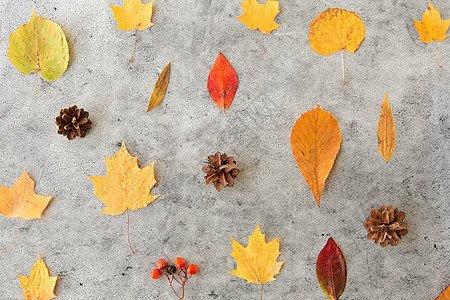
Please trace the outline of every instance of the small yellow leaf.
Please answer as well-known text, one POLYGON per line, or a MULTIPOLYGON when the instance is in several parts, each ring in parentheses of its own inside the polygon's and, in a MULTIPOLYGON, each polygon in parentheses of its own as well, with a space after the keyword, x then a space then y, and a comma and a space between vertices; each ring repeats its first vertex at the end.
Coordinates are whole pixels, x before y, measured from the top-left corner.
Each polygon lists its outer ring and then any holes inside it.
POLYGON ((138 29, 139 30, 143 30, 148 28, 154 25, 151 21, 153 10, 152 6, 153 0, 145 5, 139 0, 124 0, 123 6, 119 7, 110 5, 113 11, 115 19, 120 23, 116 27, 116 28, 127 31, 138 29))
POLYGON ((420 35, 419 39, 426 43, 430 43, 431 41, 435 41, 439 42, 449 37, 446 34, 450 24, 450 19, 446 20, 441 19, 439 11, 434 8, 430 1, 428 8, 424 13, 422 18, 422 22, 414 19, 415 26, 420 35))
POLYGON ((106 204, 106 208, 100 213, 112 215, 119 215, 128 209, 135 210, 145 207, 156 199, 160 195, 153 195, 149 193, 156 182, 153 169, 154 162, 142 169, 137 165, 137 157, 132 157, 126 149, 124 141, 120 150, 110 159, 105 157, 108 172, 106 176, 102 177, 88 176, 94 184, 95 188, 94 194, 103 202, 106 204))
POLYGON ((381 109, 381 115, 379 119, 377 131, 378 141, 378 145, 379 151, 387 163, 392 155, 394 151, 395 147, 395 124, 391 108, 388 101, 387 96, 387 92, 385 94, 381 109))
POLYGON ((269 0, 264 4, 259 4, 257 0, 246 0, 241 2, 243 7, 243 15, 236 17, 240 20, 250 29, 259 30, 263 33, 271 34, 273 30, 277 30, 280 25, 275 22, 274 19, 279 12, 279 0, 269 0))
POLYGON ((24 276, 18 275, 20 280, 21 285, 24 291, 22 297, 28 300, 49 300, 57 297, 54 292, 55 287, 57 279, 57 276, 52 277, 50 276, 48 268, 44 262, 39 255, 37 262, 33 266, 31 271, 30 276, 24 276))
POLYGON ((155 108, 163 99, 166 93, 168 87, 170 76, 171 63, 169 63, 163 70, 159 76, 159 77, 155 85, 148 105, 147 112, 155 108))
POLYGON ((231 254, 235 259, 238 267, 235 270, 228 272, 240 278, 246 279, 249 283, 264 284, 270 281, 277 280, 273 277, 278 274, 284 262, 277 262, 278 257, 281 253, 279 250, 279 237, 268 243, 265 242, 265 236, 261 232, 258 225, 253 234, 249 238, 248 248, 243 246, 237 242, 231 237, 232 241, 233 251, 231 254))
POLYGON ((25 220, 37 219, 41 219, 43 211, 46 209, 53 196, 42 196, 35 193, 35 182, 27 173, 25 170, 12 187, 8 187, 0 186, 0 213, 6 217, 11 218, 21 218, 25 220))

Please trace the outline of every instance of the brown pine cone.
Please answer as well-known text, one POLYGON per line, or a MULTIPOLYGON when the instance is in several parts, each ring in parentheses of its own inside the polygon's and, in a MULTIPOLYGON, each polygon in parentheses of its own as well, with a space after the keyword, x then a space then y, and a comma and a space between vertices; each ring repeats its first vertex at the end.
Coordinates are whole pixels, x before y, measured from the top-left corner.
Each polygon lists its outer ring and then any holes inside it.
POLYGON ((84 137, 86 133, 91 127, 91 121, 88 119, 89 113, 82 108, 79 108, 75 105, 68 108, 60 110, 60 115, 56 117, 56 121, 55 122, 58 127, 58 134, 60 134, 67 137, 68 140, 72 140, 76 137, 84 137))
POLYGON ((236 167, 236 162, 233 156, 227 157, 226 153, 221 154, 220 152, 217 152, 213 155, 209 155, 206 160, 207 166, 203 167, 202 171, 207 174, 205 177, 205 181, 206 185, 213 183, 215 188, 219 192, 225 187, 234 187, 234 180, 240 172, 236 167))
POLYGON ((394 246, 398 245, 401 241, 402 236, 405 236, 408 232, 407 227, 407 223, 402 223, 403 220, 406 214, 391 205, 389 206, 383 205, 380 210, 372 208, 370 213, 370 217, 365 220, 364 226, 368 232, 367 239, 374 240, 376 244, 380 245, 384 248, 390 244, 394 246))

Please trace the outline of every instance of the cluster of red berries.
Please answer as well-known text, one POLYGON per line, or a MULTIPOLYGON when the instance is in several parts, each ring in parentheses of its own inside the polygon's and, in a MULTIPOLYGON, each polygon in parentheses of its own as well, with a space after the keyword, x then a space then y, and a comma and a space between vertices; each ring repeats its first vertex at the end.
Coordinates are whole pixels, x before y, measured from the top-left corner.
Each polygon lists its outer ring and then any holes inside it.
POLYGON ((186 281, 199 271, 196 265, 192 264, 186 266, 186 261, 182 258, 176 256, 176 264, 169 266, 164 259, 157 260, 156 269, 151 270, 151 279, 159 279, 163 275, 166 277, 170 284, 170 286, 179 299, 184 299, 184 288, 186 281), (174 281, 181 285, 182 293, 180 297, 175 290, 172 285, 174 281))

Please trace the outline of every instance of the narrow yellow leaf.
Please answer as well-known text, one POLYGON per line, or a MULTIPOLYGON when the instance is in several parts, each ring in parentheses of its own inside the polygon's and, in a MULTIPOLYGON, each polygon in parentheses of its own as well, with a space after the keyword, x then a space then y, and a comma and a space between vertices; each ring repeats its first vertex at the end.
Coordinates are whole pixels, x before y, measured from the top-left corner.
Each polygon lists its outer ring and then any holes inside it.
POLYGON ((378 124, 377 132, 378 140, 378 145, 379 151, 387 163, 392 155, 394 151, 395 147, 395 124, 391 108, 387 98, 387 92, 385 94, 381 109, 381 115, 378 124))
POLYGON ((170 73, 171 63, 169 63, 163 70, 159 76, 159 77, 155 85, 148 105, 147 112, 148 112, 153 109, 161 102, 165 95, 168 87, 170 77, 170 73))

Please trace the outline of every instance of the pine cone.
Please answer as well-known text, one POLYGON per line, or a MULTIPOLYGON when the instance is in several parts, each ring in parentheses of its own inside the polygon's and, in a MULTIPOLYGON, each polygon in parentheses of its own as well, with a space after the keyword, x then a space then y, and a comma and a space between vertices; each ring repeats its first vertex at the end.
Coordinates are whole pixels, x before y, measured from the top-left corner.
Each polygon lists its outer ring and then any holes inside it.
POLYGON ((372 208, 370 213, 370 217, 365 220, 364 226, 368 231, 367 239, 374 240, 376 244, 380 245, 384 248, 390 244, 394 246, 398 245, 401 241, 401 237, 406 235, 408 232, 407 227, 407 223, 402 223, 403 220, 406 214, 391 205, 388 207, 383 205, 380 210, 372 208))
POLYGON ((240 172, 236 167, 236 162, 233 156, 227 157, 226 153, 221 154, 220 152, 217 152, 213 155, 209 155, 206 160, 207 166, 203 167, 202 171, 207 174, 205 177, 205 181, 206 185, 213 183, 215 188, 219 192, 225 187, 234 187, 234 180, 240 172))
POLYGON ((91 122, 92 121, 88 120, 89 113, 82 108, 79 108, 75 105, 68 108, 60 110, 60 115, 56 117, 56 125, 58 125, 58 134, 60 134, 67 137, 68 140, 72 140, 76 137, 84 137, 87 130, 91 129, 91 122))

